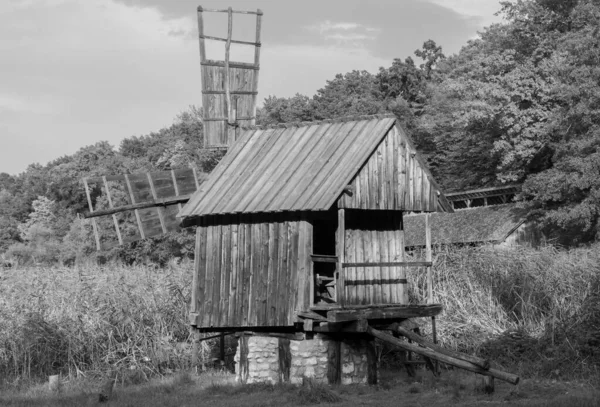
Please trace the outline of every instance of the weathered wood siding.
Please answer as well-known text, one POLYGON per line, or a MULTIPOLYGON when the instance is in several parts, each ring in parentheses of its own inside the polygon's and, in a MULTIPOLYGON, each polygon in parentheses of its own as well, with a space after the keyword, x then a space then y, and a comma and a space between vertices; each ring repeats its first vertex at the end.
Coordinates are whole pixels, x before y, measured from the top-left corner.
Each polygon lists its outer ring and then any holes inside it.
POLYGON ((197 229, 196 260, 191 314, 198 328, 229 327, 289 326, 293 324, 295 310, 308 309, 310 298, 309 277, 311 268, 310 255, 312 251, 312 225, 299 215, 286 214, 266 215, 232 215, 204 217, 197 229))
MULTIPOLYGON (((402 213, 398 211, 375 211, 347 210, 345 222, 345 245, 344 262, 349 263, 395 262, 405 261, 404 248, 404 233, 402 229, 402 213)), ((406 269, 402 267, 349 267, 343 269, 345 282, 344 295, 344 303, 348 305, 373 304, 408 304, 408 293, 406 287, 406 269), (365 280, 371 284, 364 284, 365 280)))
POLYGON ((338 207, 343 208, 387 210, 423 211, 436 211, 437 205, 437 191, 431 180, 429 173, 417 152, 401 129, 394 125, 350 184, 352 191, 343 193, 338 202, 338 207))

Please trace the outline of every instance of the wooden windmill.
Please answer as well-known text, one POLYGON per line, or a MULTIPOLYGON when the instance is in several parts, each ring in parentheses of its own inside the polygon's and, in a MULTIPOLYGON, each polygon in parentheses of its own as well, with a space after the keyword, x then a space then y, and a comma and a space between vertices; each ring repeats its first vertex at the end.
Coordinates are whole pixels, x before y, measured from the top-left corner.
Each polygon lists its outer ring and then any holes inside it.
MULTIPOLYGON (((204 146, 209 149, 226 149, 236 141, 242 127, 255 125, 260 63, 260 39, 262 11, 240 11, 231 9, 207 9, 199 6, 197 10, 200 52, 204 146), (256 27, 254 41, 247 41, 232 38, 234 18, 235 14, 256 15, 256 27), (226 13, 228 17, 227 37, 223 38, 205 35, 204 24, 204 13, 226 13), (249 63, 230 60, 231 44, 254 47, 254 63, 249 63), (225 42, 225 54, 222 60, 206 59, 206 41, 225 42)), ((134 174, 126 174, 85 178, 83 182, 88 202, 89 211, 83 217, 91 218, 97 250, 101 250, 182 229, 176 214, 205 180, 208 175, 197 172, 193 167, 168 171, 134 174)))
POLYGON ((190 325, 198 332, 236 333, 239 337, 237 374, 240 380, 292 380, 308 376, 335 383, 377 383, 377 368, 373 337, 426 357, 432 367, 432 359, 516 384, 519 377, 491 369, 489 361, 441 348, 436 343, 435 317, 443 310, 435 297, 429 213, 453 210, 414 145, 394 115, 354 116, 316 122, 291 123, 264 127, 254 126, 259 72, 261 13, 198 8, 205 147, 230 149, 205 181, 192 170, 84 179, 92 216, 102 216, 115 227, 118 242, 125 242, 120 227, 125 222, 116 216, 128 216, 142 238, 177 229, 180 225, 196 227, 194 274, 191 283, 190 325), (415 212, 425 213, 426 257, 416 262, 405 253, 405 215, 415 212), (237 13, 256 14, 256 36, 253 42, 232 39, 233 16, 237 13), (203 16, 205 12, 228 13, 228 33, 226 38, 205 36, 203 16), (231 43, 254 46, 254 63, 233 62, 229 59, 231 43), (103 183, 109 209, 93 211, 89 182, 103 183), (410 318, 431 317, 433 341, 427 341, 414 333, 410 318), (425 273, 427 282, 420 298, 409 300, 409 282, 415 273, 425 273), (208 40, 225 42, 225 60, 207 60, 205 44, 208 40), (116 205, 109 183, 124 182, 119 198, 128 204, 116 205), (420 348, 382 331, 389 331, 421 344, 420 348), (268 339, 249 345, 256 337, 268 339))

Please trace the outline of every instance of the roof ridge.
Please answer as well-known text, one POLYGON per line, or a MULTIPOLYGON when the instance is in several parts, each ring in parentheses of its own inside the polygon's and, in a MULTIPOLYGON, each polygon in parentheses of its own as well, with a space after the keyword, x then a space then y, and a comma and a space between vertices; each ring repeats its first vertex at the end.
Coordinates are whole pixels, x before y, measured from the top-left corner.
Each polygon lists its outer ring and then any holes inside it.
POLYGON ((278 123, 267 125, 239 126, 239 128, 243 130, 263 130, 277 128, 283 128, 300 127, 316 125, 320 125, 326 123, 338 123, 352 121, 357 121, 378 119, 391 118, 397 119, 393 113, 383 113, 381 114, 363 115, 345 116, 331 119, 327 119, 315 121, 288 122, 286 123, 278 123))

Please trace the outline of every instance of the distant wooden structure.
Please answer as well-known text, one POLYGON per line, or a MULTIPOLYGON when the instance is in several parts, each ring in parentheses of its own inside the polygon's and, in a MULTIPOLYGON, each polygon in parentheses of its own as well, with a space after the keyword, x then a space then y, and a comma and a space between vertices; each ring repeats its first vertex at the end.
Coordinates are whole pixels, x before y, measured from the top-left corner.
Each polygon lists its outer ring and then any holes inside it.
POLYGON ((509 185, 453 192, 450 192, 445 194, 454 209, 462 209, 478 207, 498 205, 510 203, 513 203, 516 196, 521 190, 521 185, 517 184, 509 185))
MULTIPOLYGON (((514 199, 521 189, 520 185, 506 186, 449 193, 445 195, 454 209, 454 213, 437 213, 432 215, 430 219, 432 232, 432 244, 436 246, 453 245, 490 245, 500 248, 506 248, 520 246, 537 247, 541 245, 545 238, 541 229, 537 223, 528 219, 528 211, 517 206, 514 199)), ((411 214, 405 218, 406 246, 410 248, 425 247, 426 243, 424 228, 425 220, 423 214, 411 214)))
POLYGON ((192 293, 191 324, 204 331, 243 329, 290 329, 311 313, 320 313, 328 322, 315 320, 312 328, 361 316, 368 319, 400 319, 415 316, 431 316, 441 311, 441 306, 427 303, 408 306, 406 271, 432 266, 430 262, 408 263, 404 256, 403 214, 409 211, 430 212, 451 209, 418 153, 393 116, 371 116, 310 123, 298 123, 265 128, 252 127, 244 129, 239 139, 179 214, 185 226, 197 225, 196 260, 192 293))

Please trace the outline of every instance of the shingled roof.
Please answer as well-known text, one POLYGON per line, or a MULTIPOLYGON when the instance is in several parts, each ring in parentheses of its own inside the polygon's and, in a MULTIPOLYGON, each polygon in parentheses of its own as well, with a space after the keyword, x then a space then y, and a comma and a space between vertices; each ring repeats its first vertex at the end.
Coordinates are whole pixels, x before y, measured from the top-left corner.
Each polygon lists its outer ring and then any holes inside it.
MULTIPOLYGON (((313 122, 294 123, 265 128, 257 127, 246 128, 211 174, 209 178, 194 195, 178 215, 188 225, 193 218, 215 214, 252 213, 290 211, 320 211, 330 209, 348 184, 355 176, 396 122, 394 115, 378 115, 313 122)), ((402 131, 401 137, 407 138, 402 131)), ((442 195, 445 204, 449 206, 442 195)))
MULTIPOLYGON (((479 243, 483 242, 496 243, 502 242, 521 225, 526 221, 526 210, 516 207, 516 203, 500 205, 480 207, 459 210, 453 213, 431 213, 432 244, 446 244, 479 243)), ((407 247, 425 246, 425 214, 412 214, 404 217, 405 242, 407 247)))

